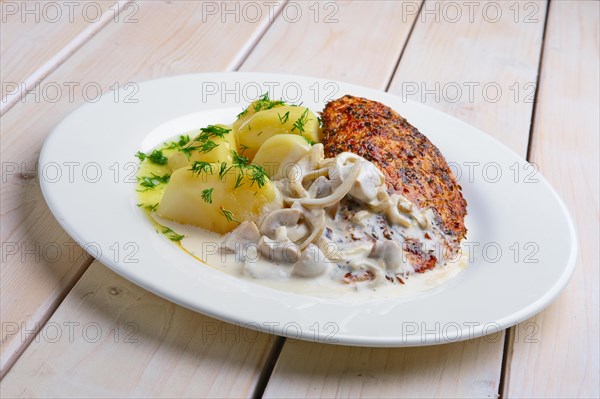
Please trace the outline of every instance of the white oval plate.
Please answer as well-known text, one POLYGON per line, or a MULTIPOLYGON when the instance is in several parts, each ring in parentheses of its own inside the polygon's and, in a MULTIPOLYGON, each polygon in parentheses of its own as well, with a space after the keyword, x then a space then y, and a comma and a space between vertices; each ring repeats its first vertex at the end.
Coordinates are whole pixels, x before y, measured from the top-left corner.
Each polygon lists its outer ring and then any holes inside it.
POLYGON ((576 253, 576 240, 574 227, 563 203, 545 179, 514 152, 481 131, 434 109, 382 92, 349 84, 305 77, 251 73, 214 73, 177 76, 140 83, 139 91, 125 101, 127 92, 103 96, 98 102, 80 107, 61 122, 47 139, 41 153, 39 166, 43 193, 54 215, 70 235, 103 263, 119 274, 156 294, 194 310, 239 325, 290 337, 329 343, 369 346, 417 346, 459 341, 497 332, 530 317, 548 305, 566 285, 574 268, 576 253), (456 279, 440 288, 411 299, 373 300, 354 303, 332 299, 311 297, 270 289, 207 267, 190 257, 152 229, 136 205, 135 178, 137 164, 134 154, 139 150, 145 151, 184 131, 211 123, 228 122, 249 102, 268 89, 272 98, 283 98, 320 112, 328 100, 350 94, 379 101, 395 109, 437 145, 457 175, 468 203, 468 239, 473 255, 468 268, 456 279))

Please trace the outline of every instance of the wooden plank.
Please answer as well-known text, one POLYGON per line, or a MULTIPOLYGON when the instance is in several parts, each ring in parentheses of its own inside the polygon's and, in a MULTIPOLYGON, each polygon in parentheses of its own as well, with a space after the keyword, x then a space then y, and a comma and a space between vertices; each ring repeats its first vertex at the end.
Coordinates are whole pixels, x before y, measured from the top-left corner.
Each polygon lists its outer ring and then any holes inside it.
POLYGON ((389 81, 418 12, 420 1, 399 2, 379 1, 344 2, 294 2, 294 6, 285 8, 281 16, 271 27, 240 69, 244 71, 274 72, 289 73, 350 82, 383 89, 389 81), (299 20, 295 22, 295 15, 303 15, 299 20), (375 7, 379 12, 372 12, 375 7))
POLYGON ((599 3, 586 1, 572 2, 553 1, 550 6, 539 92, 534 123, 531 160, 539 166, 542 174, 551 182, 565 202, 575 220, 579 242, 579 255, 574 275, 559 299, 546 310, 523 324, 528 326, 528 333, 514 336, 512 353, 508 360, 507 379, 505 386, 505 397, 600 397, 599 368, 599 263, 598 243, 600 239, 599 228, 599 163, 598 156, 600 124, 598 110, 600 105, 599 56, 599 3))
POLYGON ((2 397, 9 397, 189 397, 246 397, 252 394, 275 337, 218 321, 183 308, 152 294, 115 274, 98 262, 94 262, 21 358, 2 381, 2 397))
POLYGON ((40 191, 36 173, 39 150, 44 139, 54 126, 73 109, 88 100, 95 101, 96 91, 84 92, 83 87, 99 87, 105 94, 117 86, 122 88, 127 83, 174 74, 231 69, 240 62, 240 54, 246 52, 269 25, 269 14, 265 8, 261 21, 242 21, 234 24, 221 22, 220 14, 210 16, 202 13, 203 3, 190 2, 180 3, 151 1, 140 3, 140 9, 137 15, 138 23, 109 25, 46 79, 42 83, 40 93, 32 91, 25 97, 26 101, 17 105, 3 116, 0 136, 3 180, 0 190, 2 222, 1 234, 3 259, 0 274, 2 296, 0 313, 2 320, 1 370, 4 374, 35 334, 20 335, 23 330, 35 330, 45 322, 91 261, 59 226, 47 207, 40 191), (61 93, 57 100, 44 95, 43 88, 51 85, 59 86, 61 93), (71 97, 68 84, 76 84, 71 97))
MULTIPOLYGON (((523 98, 517 102, 510 95, 510 87, 516 84, 522 87, 536 79, 544 26, 545 4, 538 2, 537 22, 516 24, 510 9, 511 3, 479 3, 470 20, 467 6, 461 7, 462 18, 456 20, 443 3, 425 2, 390 87, 390 91, 417 101, 422 101, 481 128, 513 148, 525 158, 533 103, 523 98), (444 95, 444 86, 448 85, 468 88, 473 82, 482 87, 491 82, 505 91, 495 102, 482 100, 482 94, 475 93, 472 102, 467 89, 458 99, 444 95), (492 19, 491 8, 501 6, 504 18, 492 19), (481 14, 485 6, 490 14, 481 14)), ((440 346, 420 348, 377 349, 327 346, 302 342, 286 342, 265 392, 266 397, 292 396, 297 397, 356 397, 496 397, 499 389, 504 339, 502 335, 440 346)))
MULTIPOLYGON (((117 2, 84 0, 77 2, 27 2, 5 1, 0 4, 1 15, 0 42, 0 79, 2 86, 0 93, 2 100, 2 113, 8 108, 8 94, 18 95, 26 86, 31 86, 41 79, 29 79, 33 75, 42 76, 54 68, 104 26, 109 23, 119 23, 125 18, 133 20, 137 5, 130 5, 124 10, 117 2)), ((11 107, 18 98, 10 99, 11 107)))
MULTIPOLYGON (((500 351, 492 351, 487 341, 479 339, 471 342, 416 348, 367 348, 340 346, 330 346, 287 340, 266 391, 264 397, 280 397, 285 393, 292 397, 345 397, 376 397, 380 398, 417 397, 496 397, 491 392, 497 390, 499 366, 502 355, 500 351), (498 367, 482 367, 484 357, 489 363, 498 365, 498 367)), ((502 342, 499 336, 492 339, 502 342)))

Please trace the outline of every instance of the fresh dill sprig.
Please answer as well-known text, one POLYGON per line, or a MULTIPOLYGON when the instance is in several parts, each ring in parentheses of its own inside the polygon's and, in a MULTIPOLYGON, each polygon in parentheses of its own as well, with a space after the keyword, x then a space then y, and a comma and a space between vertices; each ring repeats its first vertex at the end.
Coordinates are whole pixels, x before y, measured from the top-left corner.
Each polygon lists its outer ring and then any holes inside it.
POLYGON ((238 153, 234 150, 231 150, 231 151, 233 158, 233 162, 232 160, 233 165, 239 167, 243 167, 249 164, 250 162, 249 158, 243 156, 238 153))
POLYGON ((171 228, 165 227, 162 229, 162 233, 168 237, 171 241, 175 241, 178 242, 182 240, 182 239, 186 236, 175 233, 171 228))
POLYGON ((135 155, 140 161, 144 161, 146 159, 150 160, 151 162, 159 165, 163 165, 167 164, 168 160, 164 155, 162 151, 163 150, 156 150, 152 151, 149 155, 144 153, 140 151, 138 151, 135 155))
POLYGON ((148 156, 144 153, 140 151, 138 151, 135 155, 142 163, 147 157, 148 156))
POLYGON ((167 149, 176 149, 181 150, 182 146, 183 147, 190 142, 190 139, 189 135, 180 135, 180 137, 178 141, 174 141, 170 143, 169 144, 166 148, 167 149))
POLYGON ((242 110, 236 117, 238 119, 244 116, 248 113, 248 108, 246 108, 242 110))
POLYGON ((211 140, 207 140, 203 142, 202 143, 201 145, 197 147, 199 151, 203 153, 207 153, 209 152, 216 147, 220 145, 211 140))
POLYGON ((245 151, 249 149, 250 147, 246 145, 242 144, 240 146, 240 153, 243 154, 244 152, 245 151))
POLYGON ((192 165, 190 169, 188 169, 192 171, 192 174, 200 175, 202 173, 212 174, 213 172, 213 166, 211 163, 202 161, 195 161, 192 165))
POLYGON ((298 129, 298 131, 303 133, 305 131, 304 129, 305 125, 308 121, 308 108, 305 109, 305 110, 299 118, 294 122, 293 127, 290 131, 295 131, 293 130, 298 129))
POLYGON ((234 218, 234 213, 220 206, 220 208, 221 212, 228 222, 233 222, 240 223, 239 221, 234 218))
POLYGON ((188 146, 187 146, 179 148, 179 151, 183 153, 186 157, 189 161, 190 160, 192 152, 202 147, 197 145, 196 146, 190 145, 188 146))
POLYGON ((280 100, 270 100, 268 91, 266 92, 257 100, 252 104, 253 108, 255 112, 258 112, 262 110, 266 110, 271 109, 275 107, 285 105, 285 102, 280 100))
POLYGON ((232 129, 228 129, 220 126, 214 125, 210 125, 205 128, 200 129, 202 133, 199 137, 201 139, 197 141, 202 141, 205 136, 207 140, 208 138, 215 137, 224 138, 224 135, 230 133, 232 129))
POLYGON ((281 124, 283 124, 287 123, 289 119, 289 115, 290 111, 287 111, 282 117, 278 112, 278 117, 281 124))
POLYGON ((231 168, 231 166, 228 166, 226 162, 221 162, 219 172, 219 178, 222 182, 226 174, 231 168))
POLYGON ((236 181, 234 187, 234 189, 236 189, 243 185, 243 180, 244 176, 243 171, 236 176, 236 181))
POLYGON ((214 188, 208 188, 210 189, 205 189, 203 190, 201 195, 203 200, 208 203, 212 204, 212 194, 214 190, 214 188))
MULTIPOLYGON (((138 177, 138 181, 140 182, 140 186, 144 187, 147 189, 151 189, 159 185, 159 184, 168 183, 171 176, 167 174, 162 176, 157 175, 153 173, 152 172, 151 176, 138 177)), ((145 191, 147 190, 142 190, 145 191)))
POLYGON ((262 188, 266 184, 268 177, 267 173, 261 166, 252 164, 246 166, 246 169, 250 174, 249 178, 251 182, 251 186, 256 183, 258 188, 262 188))
POLYGON ((149 156, 148 154, 148 159, 152 162, 159 165, 166 165, 168 161, 167 157, 163 154, 162 150, 154 150, 149 156))

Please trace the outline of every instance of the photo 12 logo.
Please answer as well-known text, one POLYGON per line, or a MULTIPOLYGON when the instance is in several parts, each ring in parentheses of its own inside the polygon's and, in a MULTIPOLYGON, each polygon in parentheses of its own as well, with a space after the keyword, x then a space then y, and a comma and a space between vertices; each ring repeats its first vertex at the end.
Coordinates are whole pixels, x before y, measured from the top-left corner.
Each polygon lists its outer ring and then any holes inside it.
POLYGON ((140 7, 138 3, 134 2, 127 2, 123 3, 107 1, 1 1, 0 5, 1 19, 2 23, 12 22, 29 23, 75 23, 83 20, 88 23, 98 23, 104 15, 116 23, 136 23, 140 21, 136 18, 140 7))
POLYGON ((250 103, 268 92, 269 98, 281 100, 290 103, 301 103, 303 99, 314 101, 316 103, 327 102, 336 97, 340 90, 338 83, 329 81, 324 82, 316 81, 306 87, 298 82, 290 81, 283 83, 275 81, 225 82, 227 81, 215 82, 206 81, 202 82, 201 89, 202 102, 217 101, 224 103, 230 102, 235 103, 250 103))
POLYGON ((334 1, 265 1, 261 2, 251 1, 201 1, 202 11, 202 22, 206 23, 212 20, 216 20, 222 23, 238 23, 242 22, 251 23, 256 23, 266 18, 271 24, 280 14, 282 22, 295 24, 305 20, 315 24, 320 23, 330 24, 339 22, 339 17, 340 5, 334 1))

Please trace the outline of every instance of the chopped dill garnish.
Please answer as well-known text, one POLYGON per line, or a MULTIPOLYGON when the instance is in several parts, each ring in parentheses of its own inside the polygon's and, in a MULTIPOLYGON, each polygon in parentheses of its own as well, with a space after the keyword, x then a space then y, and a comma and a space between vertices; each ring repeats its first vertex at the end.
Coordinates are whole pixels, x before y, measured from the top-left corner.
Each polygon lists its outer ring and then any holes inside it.
POLYGON ((245 167, 250 173, 251 187, 255 182, 259 188, 261 188, 266 184, 268 177, 267 173, 261 166, 252 164, 245 167))
POLYGON ((265 92, 259 99, 254 102, 253 103, 253 108, 255 112, 258 112, 262 110, 266 110, 271 109, 275 107, 285 105, 285 102, 280 100, 270 100, 268 92, 265 92))
POLYGON ((166 148, 167 149, 180 149, 190 142, 190 138, 189 135, 181 135, 178 141, 174 141, 170 143, 169 144, 166 148))
MULTIPOLYGON (((155 187, 160 184, 167 183, 169 182, 170 177, 171 176, 167 174, 162 176, 160 176, 153 173, 152 174, 151 176, 138 177, 138 181, 140 182, 140 186, 144 187, 147 189, 151 189, 155 187)), ((148 191, 146 190, 141 190, 144 191, 148 191)))
POLYGON ((186 236, 175 233, 171 228, 165 227, 162 229, 162 233, 168 237, 171 241, 175 241, 177 242, 182 240, 182 239, 186 236))
POLYGON ((294 122, 293 127, 291 130, 293 131, 298 128, 298 131, 303 133, 305 131, 304 128, 305 125, 308 121, 308 108, 305 109, 305 110, 299 118, 294 122))
POLYGON ((189 145, 191 146, 187 146, 179 148, 179 151, 183 153, 189 161, 192 152, 202 147, 200 146, 195 146, 189 145))
POLYGON ((198 145, 198 150, 203 153, 207 153, 209 152, 216 147, 220 145, 218 143, 217 145, 214 141, 210 140, 205 140, 199 147, 198 145))
POLYGON ((210 188, 208 189, 204 189, 202 192, 202 199, 206 202, 212 204, 212 194, 214 190, 214 188, 210 188))
POLYGON ((228 167, 228 166, 226 162, 221 162, 219 172, 219 178, 222 182, 226 174, 231 168, 231 166, 228 167))
POLYGON ((213 167, 211 163, 202 161, 195 161, 189 170, 191 170, 193 174, 199 175, 202 173, 212 174, 213 172, 213 167))
POLYGON ((240 146, 241 151, 240 151, 242 155, 244 152, 244 151, 248 150, 250 147, 246 145, 242 144, 240 146))
POLYGON ((231 152, 233 156, 233 160, 232 162, 234 166, 242 167, 248 165, 250 162, 249 158, 243 156, 237 153, 235 150, 231 150, 231 152))
POLYGON ((164 155, 162 151, 163 150, 153 150, 151 154, 146 157, 151 161, 151 162, 159 165, 163 165, 167 164, 168 160, 164 155))
POLYGON ((198 136, 197 141, 200 141, 204 139, 204 136, 206 136, 206 139, 213 137, 225 138, 224 137, 224 135, 230 133, 232 129, 229 129, 214 125, 210 125, 205 128, 201 128, 200 131, 201 129, 202 134, 198 136))
MULTIPOLYGON (((250 164, 249 158, 243 156, 232 150, 233 159, 231 167, 235 167, 239 173, 236 177, 236 180, 234 188, 237 188, 243 184, 242 179, 247 176, 251 182, 252 187, 256 182, 258 188, 262 188, 266 183, 268 178, 267 172, 259 165, 250 164)), ((220 172, 220 177, 222 176, 220 172)))
POLYGON ((155 150, 149 155, 144 153, 140 151, 138 151, 135 155, 140 161, 144 161, 146 159, 150 160, 151 162, 159 165, 163 165, 167 164, 168 160, 164 155, 163 156, 162 150, 155 150))
POLYGON ((317 120, 320 128, 321 126, 322 128, 322 118, 319 116, 317 116, 317 120))
POLYGON ((233 212, 230 211, 225 209, 221 206, 220 207, 221 212, 228 222, 233 222, 240 223, 239 221, 234 218, 234 216, 233 212))
POLYGON ((244 116, 248 113, 248 108, 246 108, 242 110, 236 117, 238 119, 244 116))
POLYGON ((147 157, 148 156, 144 153, 140 151, 138 151, 135 155, 142 163, 147 157))
POLYGON ((282 117, 278 112, 278 117, 281 124, 285 124, 289 119, 289 115, 290 111, 287 111, 282 117))
POLYGON ((243 180, 244 176, 243 172, 239 174, 238 174, 236 178, 236 183, 235 181, 234 189, 236 189, 243 185, 243 180))

